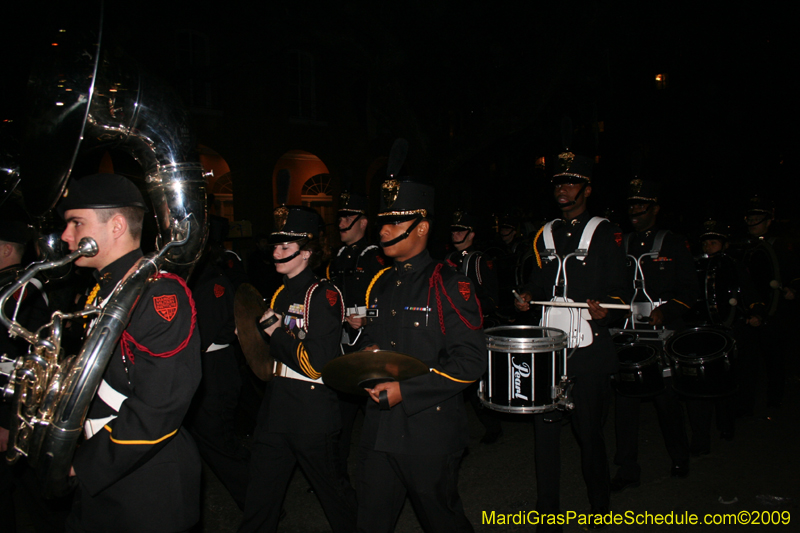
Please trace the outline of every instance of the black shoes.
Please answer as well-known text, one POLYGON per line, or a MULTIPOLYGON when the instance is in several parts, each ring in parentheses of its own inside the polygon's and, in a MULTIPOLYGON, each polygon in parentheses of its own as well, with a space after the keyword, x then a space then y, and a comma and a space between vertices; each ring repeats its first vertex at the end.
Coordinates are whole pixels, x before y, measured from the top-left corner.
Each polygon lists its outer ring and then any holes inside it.
POLYGON ((676 465, 678 464, 672 466, 671 471, 671 478, 677 478, 684 479, 688 477, 689 473, 689 464, 681 465, 676 465))
POLYGON ((640 486, 640 480, 635 480, 627 479, 617 476, 615 476, 610 483, 610 491, 613 493, 618 493, 623 491, 628 488, 634 488, 640 486))

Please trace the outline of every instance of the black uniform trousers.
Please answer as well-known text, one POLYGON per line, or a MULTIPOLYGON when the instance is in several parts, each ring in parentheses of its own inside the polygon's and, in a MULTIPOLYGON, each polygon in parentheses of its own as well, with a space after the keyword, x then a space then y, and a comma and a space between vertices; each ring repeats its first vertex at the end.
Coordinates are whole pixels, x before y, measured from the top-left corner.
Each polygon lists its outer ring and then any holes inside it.
POLYGON ((227 489, 240 509, 244 509, 245 497, 249 476, 249 451, 235 437, 235 421, 242 380, 233 345, 215 351, 203 353, 201 357, 203 377, 187 420, 187 425, 196 443, 201 456, 227 489))
MULTIPOLYGON (((616 476, 631 481, 639 481, 641 470, 638 460, 638 447, 641 399, 616 394, 615 416, 616 449, 614 463, 619 466, 616 476)), ((668 378, 665 390, 648 399, 652 401, 657 413, 660 427, 668 453, 674 465, 683 467, 689 464, 689 445, 686 432, 683 408, 668 378)))
POLYGON ((470 533, 474 530, 465 515, 463 505, 457 490, 458 482, 458 470, 464 450, 445 455, 402 454, 381 452, 361 445, 358 452, 360 468, 358 472, 358 531, 365 533, 391 533, 394 529, 406 497, 410 500, 423 530, 429 533, 470 533))
MULTIPOLYGON (((603 427, 610 405, 612 394, 609 374, 587 372, 575 374, 572 395, 575 407, 570 412, 572 427, 580 447, 582 472, 587 488, 588 497, 592 511, 603 512, 609 508, 610 500, 610 478, 608 460, 603 432, 603 427)), ((561 419, 553 413, 534 414, 536 475, 537 485, 537 510, 541 513, 557 513, 560 509, 560 445, 561 419)))
POLYGON ((300 466, 319 500, 334 533, 352 533, 355 529, 356 507, 355 492, 343 475, 343 467, 339 453, 339 431, 329 434, 319 434, 257 433, 251 452, 251 476, 247 491, 246 511, 238 532, 277 532, 284 496, 296 465, 300 466))

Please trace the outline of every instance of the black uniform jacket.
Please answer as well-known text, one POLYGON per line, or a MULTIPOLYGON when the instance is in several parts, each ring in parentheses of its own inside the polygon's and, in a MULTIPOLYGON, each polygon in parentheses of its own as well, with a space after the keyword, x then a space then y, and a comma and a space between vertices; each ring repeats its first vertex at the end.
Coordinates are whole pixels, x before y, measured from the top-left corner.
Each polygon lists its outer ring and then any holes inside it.
MULTIPOLYGON (((104 379, 113 389, 127 397, 117 413, 97 395, 91 403, 88 418, 97 419, 118 415, 93 436, 79 446, 73 464, 79 483, 79 506, 77 510, 82 527, 89 531, 177 531, 189 528, 199 520, 200 457, 192 439, 181 425, 201 377, 200 338, 197 328, 191 329, 193 312, 189 297, 181 284, 173 279, 162 278, 149 281, 134 310, 126 330, 135 341, 155 354, 163 354, 175 350, 188 340, 184 348, 173 355, 161 357, 151 355, 129 342, 133 357, 123 357, 119 341, 105 371, 104 379)), ((124 256, 99 272, 100 298, 106 298, 142 253, 137 250, 124 256)))
MULTIPOLYGON (((273 332, 270 342, 270 352, 273 358, 301 374, 313 379, 319 378, 325 364, 341 353, 340 347, 342 316, 342 305, 340 293, 328 280, 316 278, 311 269, 307 268, 293 278, 284 277, 284 284, 273 297, 271 306, 275 312, 284 316, 283 325, 273 332), (311 296, 308 310, 305 309, 307 292, 310 287, 318 283, 311 296), (308 323, 303 323, 307 314, 308 323)), ((259 414, 259 432, 306 434, 315 433, 331 433, 342 429, 336 393, 323 384, 276 376, 267 384, 264 399, 259 414)))
POLYGON ((197 266, 200 270, 196 272, 196 279, 192 280, 192 292, 198 310, 197 321, 201 339, 201 352, 205 352, 212 343, 222 345, 235 343, 237 339, 235 333, 234 303, 235 291, 232 283, 219 266, 209 261, 197 266))
MULTIPOLYGON (((575 302, 585 302, 588 298, 605 303, 629 304, 633 286, 627 279, 625 271, 625 256, 622 244, 622 234, 618 227, 608 222, 602 222, 596 229, 584 261, 572 257, 566 261, 566 267, 568 287, 567 296, 575 302)), ((625 311, 610 309, 607 316, 599 321, 589 320, 594 335, 593 344, 587 347, 578 349, 568 362, 569 375, 586 371, 608 373, 616 371, 617 361, 610 339, 607 325, 624 316, 625 311)), ((558 267, 558 260, 547 260, 544 239, 540 232, 533 243, 537 252, 537 263, 533 268, 530 279, 522 290, 531 294, 534 300, 551 300, 558 267)), ((562 258, 577 249, 585 225, 592 217, 587 211, 570 221, 556 221, 553 225, 553 235, 557 254, 562 258)))
POLYGON ((343 245, 327 267, 327 277, 341 290, 346 307, 365 306, 365 294, 370 282, 377 273, 392 262, 383 255, 381 248, 375 245, 370 246, 365 237, 351 245, 343 245))
MULTIPOLYGON (((662 311, 665 325, 672 329, 681 325, 681 318, 685 316, 695 304, 699 296, 699 289, 694 260, 685 238, 671 232, 666 232, 657 258, 647 257, 641 261, 646 291, 657 304, 659 299, 663 302, 658 308, 662 311)), ((651 251, 658 232, 658 227, 641 232, 636 232, 626 235, 628 242, 628 254, 638 259, 642 255, 651 251)), ((632 285, 635 265, 631 263, 627 274, 632 285)), ((646 296, 640 291, 636 301, 646 301, 646 296)))
POLYGON ((494 267, 493 260, 486 258, 482 252, 478 251, 472 246, 462 251, 454 251, 447 256, 447 261, 452 264, 456 271, 463 273, 472 280, 475 285, 480 303, 482 312, 484 316, 492 314, 497 310, 498 292, 498 279, 494 267))
POLYGON ((369 302, 368 315, 377 313, 376 317, 369 317, 361 343, 362 347, 375 343, 382 349, 395 351, 418 358, 431 369, 429 373, 401 382, 402 402, 382 412, 374 401, 368 401, 362 435, 362 444, 378 451, 406 454, 448 454, 464 448, 468 443, 467 423, 461 391, 482 376, 487 367, 487 352, 474 284, 467 277, 457 273, 444 263, 432 259, 426 250, 404 263, 396 263, 377 276, 368 294, 369 302), (429 287, 433 276, 434 287, 429 287))

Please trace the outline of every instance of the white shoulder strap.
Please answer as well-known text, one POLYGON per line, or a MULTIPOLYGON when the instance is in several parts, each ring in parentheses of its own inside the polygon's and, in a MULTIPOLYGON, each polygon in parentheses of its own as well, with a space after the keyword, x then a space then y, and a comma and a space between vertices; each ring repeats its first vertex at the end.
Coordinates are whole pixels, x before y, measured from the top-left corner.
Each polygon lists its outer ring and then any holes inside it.
POLYGON ((544 239, 545 246, 545 250, 548 256, 553 257, 556 255, 556 250, 553 236, 552 231, 552 227, 555 220, 546 223, 543 230, 542 235, 544 239))
POLYGON ((583 261, 588 253, 592 238, 598 226, 603 222, 607 221, 607 219, 600 217, 592 217, 585 227, 584 227, 578 247, 575 251, 579 260, 583 261))
POLYGON ((663 242, 665 237, 669 232, 668 230, 659 230, 656 235, 651 252, 652 253, 660 254, 661 247, 663 246, 663 242))

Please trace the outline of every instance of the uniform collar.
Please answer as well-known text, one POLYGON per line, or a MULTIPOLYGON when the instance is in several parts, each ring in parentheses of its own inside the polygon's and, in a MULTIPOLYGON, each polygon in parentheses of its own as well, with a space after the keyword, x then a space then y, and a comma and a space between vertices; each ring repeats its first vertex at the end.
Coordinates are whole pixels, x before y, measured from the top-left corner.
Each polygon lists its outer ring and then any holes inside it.
POLYGON ((314 274, 311 268, 305 268, 304 270, 291 279, 286 276, 283 279, 286 289, 290 291, 296 290, 304 287, 309 284, 310 281, 314 279, 314 274))
POLYGON ((586 209, 585 211, 576 217, 570 220, 562 219, 558 219, 562 222, 558 225, 563 225, 567 227, 580 227, 586 224, 592 217, 586 209))
POLYGON ((124 255, 105 267, 101 270, 96 270, 93 274, 97 282, 100 286, 100 293, 101 297, 107 296, 116 285, 125 275, 136 262, 140 258, 143 256, 142 250, 138 248, 124 255))
POLYGON ((402 263, 395 263, 393 268, 399 273, 411 272, 421 270, 427 266, 432 260, 427 249, 425 249, 418 255, 402 263))

